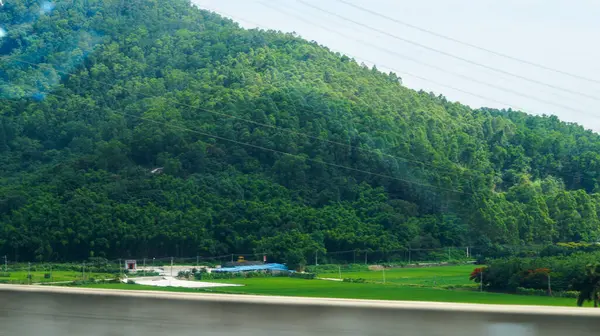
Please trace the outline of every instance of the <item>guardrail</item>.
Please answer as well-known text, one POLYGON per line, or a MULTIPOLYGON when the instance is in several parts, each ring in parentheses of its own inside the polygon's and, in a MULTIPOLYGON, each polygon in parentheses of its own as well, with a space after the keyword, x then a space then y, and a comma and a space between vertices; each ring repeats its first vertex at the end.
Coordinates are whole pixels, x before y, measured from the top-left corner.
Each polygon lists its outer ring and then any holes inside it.
POLYGON ((327 336, 346 335, 459 336, 515 336, 594 335, 600 328, 600 311, 592 308, 575 308, 410 302, 305 298, 139 291, 126 291, 39 286, 0 285, 0 335, 137 335, 141 336, 164 335, 184 336, 191 335, 295 335, 327 336))

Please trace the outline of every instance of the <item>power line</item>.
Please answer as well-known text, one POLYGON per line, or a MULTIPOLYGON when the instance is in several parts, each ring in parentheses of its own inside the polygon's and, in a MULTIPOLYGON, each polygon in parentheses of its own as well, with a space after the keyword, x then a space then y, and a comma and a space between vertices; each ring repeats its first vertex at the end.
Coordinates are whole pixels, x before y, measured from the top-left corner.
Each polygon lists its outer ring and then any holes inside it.
POLYGON ((574 78, 600 84, 600 80, 593 79, 554 68, 537 63, 529 61, 512 56, 476 45, 471 43, 462 41, 443 34, 438 33, 400 20, 361 6, 346 0, 334 0, 371 14, 394 22, 413 29, 438 37, 460 44, 496 55, 502 57, 525 64, 571 77, 574 78))
MULTIPOLYGON (((395 69, 392 67, 367 59, 353 55, 344 51, 340 52, 357 60, 374 64, 378 64, 397 73, 420 79, 420 80, 444 87, 479 98, 510 107, 518 110, 525 111, 526 109, 501 101, 469 91, 458 88, 454 86, 438 82, 431 79, 402 70, 395 69)), ((261 28, 265 30, 271 30, 270 28, 247 19, 238 17, 228 13, 221 11, 222 15, 230 17, 240 21, 244 21, 261 28)), ((347 37, 348 35, 333 30, 329 27, 326 27, 327 30, 335 32, 340 35, 347 37)), ((218 11, 213 9, 208 8, 204 7, 218 14, 218 11)), ((288 14, 299 19, 299 16, 288 14)), ((265 5, 265 3, 259 1, 258 3, 265 5)), ((269 6, 276 11, 277 9, 269 6)), ((311 23, 302 19, 301 19, 306 22, 311 23)))
MULTIPOLYGON (((449 168, 444 168, 425 162, 389 154, 370 148, 358 147, 336 141, 331 140, 315 136, 301 132, 294 131, 287 128, 267 124, 244 118, 221 112, 211 110, 183 103, 173 100, 174 104, 185 107, 237 120, 263 127, 265 127, 281 131, 298 136, 302 136, 308 138, 340 146, 352 150, 356 150, 370 153, 404 161, 431 167, 435 170, 445 170, 448 172, 457 172, 449 168)), ((68 75, 68 73, 48 66, 41 65, 18 59, 15 59, 15 61, 42 68, 54 69, 56 72, 68 75)), ((110 87, 109 83, 93 79, 87 79, 110 87)), ((137 93, 140 95, 151 99, 153 96, 142 93, 137 93)), ((469 169, 462 168, 461 171, 469 171, 469 169)), ((128 91, 127 89, 123 89, 124 91, 128 91)))
POLYGON ((593 100, 600 101, 598 97, 550 84, 507 71, 490 66, 450 53, 404 38, 370 26, 322 8, 309 3, 303 0, 295 0, 307 6, 330 15, 355 24, 368 29, 388 36, 393 38, 434 52, 439 54, 465 62, 476 66, 521 79, 530 82, 566 92, 593 100))
MULTIPOLYGON (((218 112, 174 101, 175 104, 206 112, 215 114, 231 118, 265 127, 271 128, 290 133, 295 135, 302 136, 329 143, 342 146, 347 148, 359 150, 373 153, 377 155, 381 155, 402 160, 408 162, 412 162, 417 164, 421 164, 432 167, 436 170, 444 169, 443 167, 439 167, 428 163, 396 156, 369 149, 362 148, 318 137, 276 126, 270 125, 239 117, 220 112, 218 112)), ((69 76, 69 73, 47 66, 37 64, 22 60, 16 57, 12 56, 15 61, 38 67, 44 67, 55 70, 55 71, 69 76)), ((470 169, 463 169, 462 170, 471 174, 474 172, 480 172, 470 169)), ((93 79, 88 79, 102 84, 109 85, 108 83, 93 79)), ((450 191, 451 189, 455 192, 460 192, 453 189, 443 188, 438 189, 450 191)), ((399 180, 405 181, 403 182, 418 184, 418 183, 402 179, 399 180)), ((451 169, 447 168, 445 170, 449 172, 456 172, 451 169)), ((139 95, 150 97, 152 96, 141 93, 139 95)), ((424 184, 424 186, 430 186, 436 188, 435 186, 424 184)), ((390 178, 396 178, 392 176, 387 176, 390 178)), ((354 169, 350 167, 345 167, 349 169, 354 169)), ((364 171, 362 173, 368 173, 370 172, 364 171)), ((321 163, 327 164, 325 161, 321 163)), ((321 162, 318 159, 317 162, 321 162)))
MULTIPOLYGON (((159 121, 154 119, 123 112, 112 111, 121 115, 139 119, 175 129, 198 134, 208 137, 233 143, 239 145, 245 146, 274 153, 293 157, 308 161, 333 167, 384 178, 394 180, 424 187, 446 191, 459 194, 472 195, 474 194, 464 191, 441 187, 423 183, 408 180, 392 176, 373 172, 329 162, 310 158, 301 155, 289 153, 284 151, 269 148, 245 142, 232 139, 217 135, 196 130, 177 125, 173 125, 168 123, 159 121)), ((49 93, 47 94, 61 98, 67 98, 66 96, 53 93, 49 93)))
MULTIPOLYGON (((505 102, 497 100, 468 91, 449 85, 437 82, 427 78, 404 71, 398 70, 380 63, 379 65, 400 74, 404 74, 438 85, 486 100, 509 106, 512 105, 505 102)), ((247 19, 238 17, 221 11, 222 15, 228 16, 237 20, 244 21, 266 30, 270 30, 269 28, 247 19)), ((261 1, 257 2, 268 8, 277 10, 284 14, 289 15, 310 24, 312 23, 303 19, 298 16, 270 6, 261 1)), ((590 181, 597 181, 597 178, 590 178, 582 176, 578 176, 567 174, 560 174, 564 177, 570 177, 590 181)), ((354 38, 327 27, 321 26, 323 25, 314 24, 344 37, 354 39, 354 38)), ((480 173, 479 171, 466 168, 463 170, 471 175, 475 172, 480 173)), ((361 60, 361 58, 357 57, 345 52, 341 52, 353 58, 361 60)), ((377 62, 362 58, 362 60, 373 64, 377 64, 377 62)), ((522 111, 526 111, 524 109, 513 105, 512 107, 522 111)), ((216 13, 219 11, 209 8, 204 7, 216 13)), ((593 117, 598 118, 599 116, 591 113, 593 117)), ((427 165, 427 163, 416 161, 416 163, 421 163, 427 165)), ((435 168, 439 169, 440 167, 429 165, 435 168)), ((394 158, 400 158, 399 156, 394 158)), ((450 172, 450 169, 446 170, 450 172)))
MULTIPOLYGON (((582 110, 543 99, 517 91, 490 83, 468 76, 448 70, 444 68, 427 63, 420 60, 392 50, 384 48, 369 42, 351 36, 338 31, 332 28, 309 21, 301 17, 279 8, 273 7, 264 2, 260 1, 258 3, 266 7, 296 18, 311 25, 319 27, 327 31, 372 47, 396 56, 452 75, 480 84, 513 94, 552 106, 591 116, 595 118, 600 118, 598 115, 582 110)), ((509 106, 511 104, 503 104, 509 106)))

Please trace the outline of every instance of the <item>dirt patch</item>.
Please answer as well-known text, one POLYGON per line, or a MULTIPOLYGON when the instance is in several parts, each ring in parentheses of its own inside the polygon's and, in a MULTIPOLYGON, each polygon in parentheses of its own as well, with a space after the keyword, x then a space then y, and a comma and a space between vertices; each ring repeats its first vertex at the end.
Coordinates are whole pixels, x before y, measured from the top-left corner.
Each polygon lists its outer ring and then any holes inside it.
POLYGON ((384 266, 380 265, 369 265, 368 268, 370 271, 380 271, 384 269, 384 266))

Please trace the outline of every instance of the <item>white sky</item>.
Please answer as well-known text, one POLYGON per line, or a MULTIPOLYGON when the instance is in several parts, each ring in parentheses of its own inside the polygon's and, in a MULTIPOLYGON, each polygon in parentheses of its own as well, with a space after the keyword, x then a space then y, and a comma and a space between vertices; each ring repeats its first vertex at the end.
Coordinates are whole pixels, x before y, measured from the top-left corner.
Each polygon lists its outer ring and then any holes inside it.
POLYGON ((421 32, 348 6, 335 0, 303 0, 309 3, 385 32, 480 63, 560 88, 556 89, 478 67, 393 38, 318 11, 295 0, 261 0, 240 0, 191 0, 202 8, 214 10, 237 21, 244 27, 253 28, 258 24, 271 29, 297 33, 305 39, 314 40, 332 49, 349 55, 370 65, 374 62, 380 70, 392 70, 402 77, 406 86, 442 94, 450 99, 475 107, 510 107, 534 114, 554 114, 563 120, 575 122, 600 132, 600 45, 597 41, 600 30, 600 1, 594 0, 415 0, 347 0, 354 3, 410 24, 488 49, 566 72, 594 79, 595 83, 562 75, 504 58, 421 32), (444 84, 487 98, 478 97, 430 82, 431 81, 444 84), (514 91, 508 92, 481 84, 487 83, 514 91), (331 30, 337 30, 355 39, 342 37, 331 30), (438 69, 403 58, 398 53, 438 69), (403 72, 427 78, 429 82, 413 77, 403 72), (459 77, 455 74, 474 78, 474 81, 459 77), (590 97, 578 95, 561 89, 573 91, 590 97), (451 74, 443 72, 439 68, 456 73, 451 74), (372 45, 393 51, 387 52, 372 45), (371 43, 367 45, 357 39, 371 43), (282 13, 273 8, 287 11, 282 13), (301 16, 301 20, 291 15, 301 16))

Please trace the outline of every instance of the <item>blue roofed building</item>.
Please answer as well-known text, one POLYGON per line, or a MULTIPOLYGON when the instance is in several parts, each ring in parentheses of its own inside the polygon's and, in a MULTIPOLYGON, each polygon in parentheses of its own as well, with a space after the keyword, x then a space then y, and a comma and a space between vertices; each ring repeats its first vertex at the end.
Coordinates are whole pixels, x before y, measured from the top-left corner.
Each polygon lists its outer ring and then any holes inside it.
POLYGON ((226 267, 212 270, 212 272, 217 273, 224 273, 231 272, 229 273, 244 272, 290 272, 287 266, 282 264, 274 263, 267 263, 269 264, 255 265, 240 266, 230 267, 226 267))

